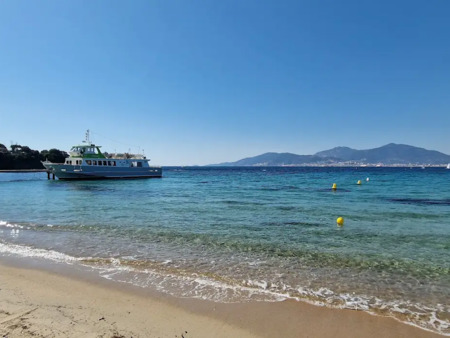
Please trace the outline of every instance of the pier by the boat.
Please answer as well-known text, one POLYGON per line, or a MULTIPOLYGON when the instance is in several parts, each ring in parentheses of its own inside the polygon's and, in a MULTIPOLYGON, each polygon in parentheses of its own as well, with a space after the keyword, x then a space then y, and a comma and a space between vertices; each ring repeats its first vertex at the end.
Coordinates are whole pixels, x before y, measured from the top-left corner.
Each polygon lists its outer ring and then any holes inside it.
POLYGON ((9 170, 0 170, 0 173, 33 173, 46 172, 48 180, 52 179, 55 180, 55 175, 51 170, 43 169, 11 169, 9 170))

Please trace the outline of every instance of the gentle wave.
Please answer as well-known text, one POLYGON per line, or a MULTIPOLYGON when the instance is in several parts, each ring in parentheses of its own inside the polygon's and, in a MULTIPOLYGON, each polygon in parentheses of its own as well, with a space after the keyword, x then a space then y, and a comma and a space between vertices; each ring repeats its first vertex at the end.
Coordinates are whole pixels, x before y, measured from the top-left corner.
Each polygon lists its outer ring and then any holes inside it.
POLYGON ((308 302, 312 304, 337 308, 361 310, 376 314, 393 317, 406 323, 446 335, 450 335, 449 306, 444 304, 439 304, 434 308, 417 303, 399 300, 386 301, 376 297, 345 293, 337 293, 328 288, 321 287, 317 289, 291 285, 280 282, 276 283, 263 280, 238 280, 213 273, 201 273, 184 268, 169 260, 161 262, 119 258, 74 257, 52 250, 47 250, 0 242, 0 254, 46 259, 55 262, 70 264, 77 264, 97 270, 100 277, 119 282, 126 283, 145 288, 152 288, 179 297, 199 298, 219 302, 276 301, 291 299, 308 302))
POLYGON ((74 257, 56 251, 34 248, 26 246, 13 244, 8 244, 0 242, 0 254, 7 255, 13 255, 23 257, 41 258, 56 262, 72 264, 78 260, 74 257))
POLYGON ((6 221, 4 221, 0 220, 0 227, 9 228, 18 229, 22 229, 25 227, 22 225, 9 223, 6 221))
POLYGON ((405 204, 420 205, 433 205, 450 206, 450 199, 427 199, 407 198, 391 198, 393 199, 389 199, 389 201, 394 202, 405 204))
MULTIPOLYGON (((159 287, 162 291, 188 297, 206 297, 217 301, 272 300, 296 298, 329 306, 356 308, 394 316, 404 321, 419 322, 421 326, 448 332, 449 310, 440 304, 450 295, 450 266, 448 258, 450 247, 448 192, 448 170, 431 170, 325 168, 176 168, 166 170, 164 180, 68 182, 48 180, 24 182, 2 182, 0 226, 0 243, 23 246, 60 253, 83 260, 72 263, 98 270, 104 277, 149 287, 159 287), (345 217, 345 226, 340 228, 335 225, 337 217, 345 217), (335 192, 330 190, 334 181, 339 189, 335 192), (362 185, 356 186, 357 180, 364 180, 362 185)), ((23 176, 8 175, 0 179, 17 179, 23 176)), ((52 257, 60 259, 45 251, 39 255, 52 257)))
MULTIPOLYGON (((118 237, 129 238, 139 242, 155 242, 176 245, 182 245, 187 249, 192 248, 225 253, 229 252, 240 253, 250 253, 257 255, 290 259, 297 259, 296 264, 306 267, 342 269, 350 268, 357 272, 361 272, 369 270, 387 273, 401 271, 409 276, 418 278, 425 277, 429 280, 450 276, 450 266, 425 261, 376 256, 369 254, 364 255, 360 254, 344 253, 336 254, 330 246, 330 252, 317 251, 313 248, 303 249, 291 246, 287 243, 282 247, 270 242, 254 241, 250 238, 237 238, 232 236, 192 233, 188 232, 183 234, 166 230, 148 231, 142 234, 139 229, 127 229, 104 225, 100 226, 82 225, 63 226, 51 224, 34 224, 28 223, 18 224, 0 220, 0 227, 19 230, 50 231, 57 231, 62 230, 89 233, 97 232, 102 235, 106 229, 110 234, 114 234, 118 237)), ((262 223, 267 226, 272 226, 318 228, 322 224, 306 222, 287 221, 282 223, 272 222, 262 223)), ((364 234, 346 234, 346 238, 372 243, 377 238, 376 234, 364 234)), ((414 238, 405 235, 401 236, 390 237, 384 236, 384 242, 394 245, 400 238, 402 242, 413 242, 414 238)), ((441 248, 445 250, 445 242, 440 243, 434 238, 425 235, 421 237, 431 243, 435 242, 435 249, 441 248)))
MULTIPOLYGON (((48 224, 42 225, 44 224, 26 223, 21 223, 23 224, 17 223, 11 223, 7 221, 0 220, 0 229, 3 228, 10 229, 23 230, 27 230, 39 228, 51 228, 53 227, 58 228, 58 227, 52 224, 48 224)), ((59 227, 62 228, 64 227, 59 227)))

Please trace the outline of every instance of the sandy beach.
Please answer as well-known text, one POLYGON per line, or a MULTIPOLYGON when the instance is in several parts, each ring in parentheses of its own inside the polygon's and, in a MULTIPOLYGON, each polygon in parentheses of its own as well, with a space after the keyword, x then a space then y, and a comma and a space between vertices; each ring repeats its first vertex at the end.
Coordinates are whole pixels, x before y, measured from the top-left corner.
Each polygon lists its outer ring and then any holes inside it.
POLYGON ((400 322, 393 319, 370 315, 359 311, 331 309, 294 301, 278 302, 259 302, 236 304, 225 304, 189 299, 179 299, 160 294, 152 294, 117 283, 74 276, 40 269, 13 266, 9 263, 0 265, 0 335, 5 338, 20 337, 187 337, 439 337, 441 336, 400 322))

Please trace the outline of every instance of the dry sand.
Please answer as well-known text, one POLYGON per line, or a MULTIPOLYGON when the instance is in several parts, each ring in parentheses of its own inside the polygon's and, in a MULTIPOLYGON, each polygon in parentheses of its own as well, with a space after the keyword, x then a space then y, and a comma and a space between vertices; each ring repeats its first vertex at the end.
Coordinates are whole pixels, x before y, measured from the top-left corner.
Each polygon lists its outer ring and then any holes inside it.
POLYGON ((149 337, 175 337, 179 338, 202 337, 443 337, 399 322, 393 319, 370 315, 359 311, 330 309, 293 301, 270 303, 257 302, 238 304, 221 304, 205 301, 186 299, 179 299, 159 294, 151 294, 116 283, 105 281, 90 281, 85 278, 75 278, 51 272, 27 268, 20 268, 0 264, 0 337, 149 337))

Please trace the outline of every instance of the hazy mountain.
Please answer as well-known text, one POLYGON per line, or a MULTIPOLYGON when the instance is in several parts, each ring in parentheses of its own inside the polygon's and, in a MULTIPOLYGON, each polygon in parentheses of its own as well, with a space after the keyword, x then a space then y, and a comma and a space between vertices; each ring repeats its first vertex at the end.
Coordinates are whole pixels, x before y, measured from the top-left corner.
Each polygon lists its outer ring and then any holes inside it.
POLYGON ((392 143, 378 148, 363 150, 358 150, 345 147, 338 147, 328 150, 319 152, 314 155, 300 155, 289 153, 277 153, 271 152, 256 156, 242 159, 235 162, 231 162, 216 164, 219 166, 271 166, 317 164, 317 165, 342 163, 347 162, 354 162, 364 164, 402 164, 406 165, 411 164, 443 164, 450 163, 450 156, 440 152, 407 145, 397 144, 392 143))
POLYGON ((322 151, 315 154, 316 156, 323 157, 330 157, 340 159, 344 159, 352 157, 352 156, 356 150, 348 147, 335 147, 335 148, 328 150, 322 151))
POLYGON ((298 165, 312 163, 326 162, 327 158, 314 155, 300 155, 289 153, 278 153, 271 152, 253 157, 246 158, 239 160, 235 162, 229 162, 218 164, 220 166, 270 166, 293 165, 298 165))
POLYGON ((333 157, 343 161, 354 161, 366 163, 400 164, 442 164, 450 162, 450 156, 440 152, 412 146, 409 145, 397 144, 392 143, 378 148, 363 150, 359 150, 343 147, 339 147, 317 153, 316 156, 330 158, 328 157, 333 157))

